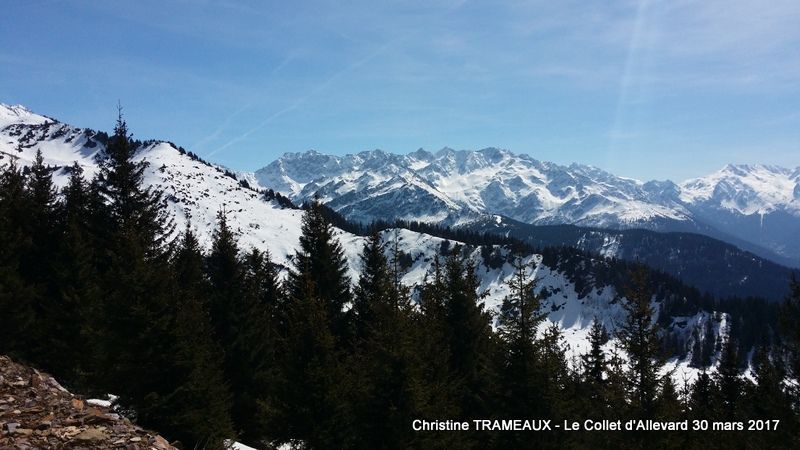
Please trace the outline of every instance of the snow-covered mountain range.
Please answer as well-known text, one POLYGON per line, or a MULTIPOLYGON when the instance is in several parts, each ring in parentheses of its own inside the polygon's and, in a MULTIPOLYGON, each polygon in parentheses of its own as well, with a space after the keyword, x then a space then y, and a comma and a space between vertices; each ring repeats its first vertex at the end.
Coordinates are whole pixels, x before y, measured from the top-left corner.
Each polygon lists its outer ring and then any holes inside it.
POLYGON ((288 153, 253 174, 243 174, 249 181, 273 188, 300 203, 315 196, 350 219, 363 222, 398 219, 437 222, 453 225, 468 223, 483 215, 498 214, 531 224, 565 224, 609 228, 643 228, 661 231, 692 231, 721 239, 782 263, 800 266, 800 191, 800 167, 793 169, 771 166, 729 165, 711 175, 677 184, 670 181, 641 181, 617 176, 594 167, 576 164, 565 166, 536 160, 530 156, 495 148, 472 151, 457 151, 446 148, 434 154, 421 149, 406 155, 398 155, 376 150, 343 156, 325 155, 312 150, 304 153, 288 153))
MULTIPOLYGON (((482 174, 476 180, 492 178, 502 170, 528 172, 503 181, 504 185, 516 186, 530 198, 556 191, 576 198, 599 189, 607 196, 611 211, 626 207, 622 199, 648 191, 642 184, 632 180, 624 181, 625 191, 615 193, 612 181, 621 180, 596 169, 575 166, 569 173, 582 174, 580 180, 564 178, 565 168, 500 151, 454 152, 447 150, 436 156, 421 151, 404 157, 375 151, 342 159, 311 153, 283 158, 257 174, 258 182, 301 199, 319 190, 326 201, 351 215, 365 219, 379 210, 388 211, 390 197, 395 200, 395 209, 419 210, 420 203, 426 205, 418 218, 443 219, 449 217, 482 216, 477 206, 496 200, 489 192, 502 192, 519 205, 525 202, 490 180, 481 191, 468 173, 482 174), (293 174, 294 178, 283 176, 273 184, 268 184, 270 171, 293 174), (351 163, 350 177, 362 171, 355 179, 342 176, 345 159, 351 163), (341 181, 319 184, 316 177, 342 177, 341 181), (552 182, 562 175, 560 189, 552 182), (533 185, 534 176, 546 184, 533 185), (462 174, 449 181, 447 174, 462 174), (590 187, 590 179, 601 187, 590 187), (418 195, 415 202, 406 195, 418 195), (421 173, 438 182, 427 181, 421 173), (370 197, 376 206, 370 210, 370 197), (459 184, 465 188, 459 195, 459 184)), ((241 247, 268 250, 275 262, 287 267, 298 245, 302 210, 282 207, 254 188, 255 176, 243 179, 220 167, 202 160, 172 143, 161 141, 143 141, 136 157, 149 163, 144 182, 162 191, 179 231, 189 222, 206 248, 210 245, 216 213, 225 210, 230 226, 239 233, 241 247)), ((0 104, 0 166, 15 160, 19 166, 29 166, 40 149, 46 164, 52 167, 55 184, 65 186, 68 175, 67 167, 78 161, 89 178, 98 171, 97 158, 101 156, 108 138, 105 133, 74 127, 20 107, 0 104)), ((560 323, 573 351, 582 352, 590 323, 597 317, 612 331, 622 318, 619 289, 590 275, 579 283, 556 264, 545 264, 541 255, 527 255, 527 262, 538 262, 535 271, 539 288, 549 296, 545 303, 550 321, 560 323)), ((684 358, 672 362, 686 368, 698 341, 712 330, 716 340, 724 339, 726 314, 697 308, 686 314, 658 319, 680 344, 684 358)), ((482 288, 487 291, 486 304, 492 310, 500 304, 508 289, 505 283, 513 272, 508 250, 500 247, 488 249, 465 245, 464 254, 475 261, 482 288)), ((384 231, 385 239, 398 239, 401 250, 412 260, 402 281, 410 286, 420 283, 429 272, 446 239, 401 229, 384 231)), ((344 248, 354 281, 360 270, 359 255, 366 238, 340 230, 336 233, 344 248)), ((691 221, 690 213, 672 216, 672 210, 663 206, 649 208, 643 201, 640 207, 628 209, 629 218, 663 218, 691 221)), ((549 203, 540 209, 558 215, 558 208, 549 203)), ((593 208, 586 208, 580 217, 595 217, 593 208)), ((605 217, 617 217, 609 212, 605 217)), ((577 209, 568 214, 578 215, 577 209)))

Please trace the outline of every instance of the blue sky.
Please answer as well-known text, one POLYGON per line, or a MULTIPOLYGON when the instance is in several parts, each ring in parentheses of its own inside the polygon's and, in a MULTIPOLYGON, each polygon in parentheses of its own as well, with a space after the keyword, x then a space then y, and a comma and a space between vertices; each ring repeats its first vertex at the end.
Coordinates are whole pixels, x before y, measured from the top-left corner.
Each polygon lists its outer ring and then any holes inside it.
POLYGON ((168 139, 213 161, 241 170, 255 170, 284 153, 311 149, 338 155, 377 148, 400 153, 423 149, 500 147, 558 163, 581 162, 637 179, 683 179, 712 172, 727 163, 768 163, 794 167, 800 165, 800 1, 764 0, 504 1, 249 1, 124 2, 29 0, 4 3, 0 26, 0 102, 19 104, 75 125, 107 130, 113 127, 117 100, 121 100, 130 128, 138 138, 168 139))

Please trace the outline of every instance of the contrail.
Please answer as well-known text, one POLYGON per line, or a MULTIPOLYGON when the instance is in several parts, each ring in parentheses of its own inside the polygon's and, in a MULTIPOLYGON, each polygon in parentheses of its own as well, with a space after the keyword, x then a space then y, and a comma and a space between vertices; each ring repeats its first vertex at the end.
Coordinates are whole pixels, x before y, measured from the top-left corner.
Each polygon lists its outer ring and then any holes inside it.
POLYGON ((337 72, 316 86, 308 93, 297 99, 288 106, 272 114, 260 123, 242 134, 207 154, 206 157, 210 157, 220 152, 241 141, 270 123, 275 119, 291 111, 296 109, 309 99, 323 91, 335 81, 345 74, 350 72, 368 62, 383 53, 390 47, 400 39, 391 40, 372 53, 337 72))
MULTIPOLYGON (((255 101, 252 97, 245 105, 226 117, 222 124, 212 133, 202 138, 193 145, 192 148, 198 149, 206 143, 214 140, 229 126, 233 119, 252 107, 255 101)), ((282 60, 276 67, 271 70, 267 78, 270 79, 287 65, 294 59, 294 55, 289 55, 282 60)))
MULTIPOLYGON (((345 74, 350 72, 380 55, 396 43, 410 37, 407 35, 390 40, 375 51, 335 73, 327 79, 320 83, 305 95, 297 99, 288 106, 270 115, 260 123, 254 127, 207 154, 206 157, 211 157, 248 137, 248 136, 264 127, 277 118, 285 114, 298 108, 309 99, 323 91, 335 81, 345 74)), ((463 6, 469 0, 457 0, 441 15, 446 15, 463 6)))

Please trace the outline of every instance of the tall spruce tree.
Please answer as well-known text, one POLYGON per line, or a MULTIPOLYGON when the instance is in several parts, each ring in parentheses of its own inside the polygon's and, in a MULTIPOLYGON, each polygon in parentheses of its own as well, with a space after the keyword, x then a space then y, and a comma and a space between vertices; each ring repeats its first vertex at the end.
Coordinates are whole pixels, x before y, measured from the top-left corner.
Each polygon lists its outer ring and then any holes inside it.
POLYGON ((234 232, 229 226, 224 210, 217 213, 217 224, 213 237, 212 249, 205 264, 211 286, 210 309, 214 331, 224 351, 224 372, 232 391, 232 415, 237 431, 246 443, 258 443, 264 434, 264 419, 260 414, 259 402, 263 401, 266 394, 267 366, 270 361, 270 303, 278 300, 266 299, 262 289, 271 289, 276 280, 266 280, 263 271, 268 262, 258 253, 252 260, 250 266, 242 260, 234 232))
POLYGON ((34 337, 35 341, 31 353, 38 356, 36 360, 39 366, 52 371, 61 369, 52 358, 60 357, 53 343, 64 336, 55 336, 55 328, 63 318, 59 307, 54 260, 52 256, 60 241, 62 228, 61 223, 60 205, 52 179, 51 169, 45 165, 42 151, 38 150, 30 168, 26 188, 28 216, 28 233, 32 236, 30 248, 22 255, 20 270, 23 278, 35 291, 34 308, 38 323, 44 326, 35 327, 34 337))
POLYGON ((101 305, 98 270, 95 261, 96 248, 90 226, 91 203, 89 187, 83 176, 83 169, 75 162, 70 169, 69 181, 62 191, 63 201, 62 215, 63 227, 61 239, 54 252, 54 279, 57 285, 57 290, 47 322, 54 338, 50 343, 50 352, 47 357, 53 366, 53 371, 61 376, 67 382, 87 386, 87 380, 96 377, 91 373, 98 368, 92 366, 92 353, 87 351, 96 335, 97 325, 102 318, 99 312, 101 305))
POLYGON ((623 324, 618 328, 617 333, 622 348, 627 352, 629 367, 627 379, 631 394, 631 405, 635 414, 643 418, 651 418, 654 413, 654 407, 659 381, 658 371, 659 367, 660 346, 651 303, 651 291, 649 285, 647 271, 641 264, 631 274, 630 286, 626 290, 623 306, 626 313, 626 318, 623 324))
MULTIPOLYGON (((781 334, 784 338, 785 344, 783 349, 787 356, 790 375, 796 379, 800 379, 800 279, 798 279, 797 274, 793 274, 790 283, 790 291, 781 307, 780 322, 779 322, 781 334)), ((795 399, 796 407, 800 408, 800 387, 793 388, 793 396, 795 399)))
POLYGON ((460 255, 460 248, 456 247, 446 259, 444 269, 444 283, 446 294, 444 303, 446 347, 450 355, 452 381, 460 392, 458 402, 461 412, 460 417, 478 416, 483 417, 491 412, 492 390, 496 384, 492 364, 496 344, 491 327, 491 315, 485 311, 479 289, 480 285, 475 272, 473 260, 463 261, 460 255))
POLYGON ((588 352, 581 357, 584 371, 584 377, 587 382, 596 386, 602 386, 607 368, 607 360, 603 346, 608 342, 608 335, 606 329, 596 316, 593 321, 588 335, 590 348, 588 352))
POLYGON ((745 445, 749 448, 796 448, 800 441, 800 428, 797 417, 797 412, 792 409, 792 403, 790 395, 784 388, 787 373, 785 363, 778 352, 763 346, 754 353, 752 368, 755 384, 748 386, 745 402, 747 410, 746 414, 747 418, 754 418, 780 421, 776 432, 746 433, 747 441, 745 445))
POLYGON ((94 184, 102 201, 98 215, 107 228, 98 231, 101 251, 98 260, 102 304, 99 316, 99 338, 91 343, 96 363, 104 368, 97 383, 101 388, 120 394, 121 402, 134 409, 143 425, 155 425, 150 407, 158 404, 169 389, 169 381, 173 375, 174 365, 170 355, 173 317, 169 314, 170 250, 168 243, 172 222, 162 202, 163 192, 144 186, 144 172, 148 163, 135 159, 137 145, 129 134, 125 123, 120 114, 114 132, 99 163, 100 171, 94 184))
POLYGON ((21 260, 33 245, 27 224, 28 210, 25 188, 25 178, 13 159, 9 164, 4 166, 0 178, 0 312, 0 351, 15 357, 29 359, 35 336, 36 313, 35 309, 36 289, 27 282, 21 272, 21 260))
POLYGON ((363 448, 380 448, 386 441, 403 448, 411 443, 408 425, 412 418, 409 374, 412 356, 410 325, 411 307, 405 290, 395 284, 395 275, 384 253, 384 247, 379 233, 375 231, 370 235, 361 253, 362 271, 354 292, 354 314, 355 346, 348 360, 348 368, 352 376, 348 378, 349 393, 353 406, 355 428, 354 433, 359 436, 359 446, 363 448))
MULTIPOLYGON (((459 417, 461 410, 460 400, 461 386, 453 382, 452 357, 448 341, 448 328, 446 304, 448 294, 445 282, 445 274, 438 255, 433 261, 432 269, 418 289, 420 313, 412 317, 412 338, 418 351, 411 368, 410 382, 414 408, 416 417, 459 417)), ((453 433, 435 435, 427 434, 416 435, 415 445, 424 448, 459 448, 469 445, 469 439, 462 433, 453 433)))
POLYGON ((172 262, 173 274, 172 297, 175 322, 172 327, 174 343, 172 354, 176 369, 171 392, 164 396, 159 406, 160 422, 164 423, 164 432, 191 448, 220 449, 224 447, 224 440, 235 436, 231 415, 231 394, 223 372, 223 349, 215 339, 208 307, 208 293, 210 288, 203 271, 203 257, 196 237, 188 225, 172 262))
POLYGON ((715 379, 715 383, 718 388, 719 404, 720 412, 725 420, 733 420, 741 418, 741 410, 740 400, 744 387, 744 382, 741 377, 740 361, 738 351, 738 346, 736 342, 729 332, 729 337, 723 347, 715 379))
MULTIPOLYGON (((545 406, 540 361, 541 343, 537 336, 541 324, 546 316, 541 310, 541 297, 536 291, 536 280, 527 272, 534 267, 524 263, 518 256, 513 264, 514 272, 511 279, 507 282, 510 292, 503 300, 498 318, 498 331, 504 346, 502 364, 500 369, 503 409, 503 416, 512 417, 520 417, 526 414, 543 415, 545 406)), ((524 440, 524 436, 517 436, 524 440)))
POLYGON ((300 247, 294 256, 293 267, 289 272, 287 283, 289 295, 299 299, 307 288, 312 287, 314 296, 323 302, 333 335, 344 345, 349 337, 349 315, 345 310, 345 306, 350 300, 350 280, 347 274, 347 265, 341 245, 334 235, 334 229, 326 218, 322 205, 315 201, 308 205, 302 219, 300 247), (304 279, 308 275, 314 283, 310 287, 304 279))
POLYGON ((345 448, 354 446, 356 436, 346 434, 351 429, 346 426, 348 413, 343 417, 342 408, 348 406, 341 396, 343 375, 341 361, 341 350, 333 333, 329 316, 330 304, 319 296, 316 281, 318 274, 313 272, 311 258, 299 258, 292 274, 290 296, 287 306, 287 322, 286 349, 280 362, 282 375, 275 385, 276 399, 271 409, 269 418, 275 438, 280 441, 295 440, 303 441, 311 448, 345 448))

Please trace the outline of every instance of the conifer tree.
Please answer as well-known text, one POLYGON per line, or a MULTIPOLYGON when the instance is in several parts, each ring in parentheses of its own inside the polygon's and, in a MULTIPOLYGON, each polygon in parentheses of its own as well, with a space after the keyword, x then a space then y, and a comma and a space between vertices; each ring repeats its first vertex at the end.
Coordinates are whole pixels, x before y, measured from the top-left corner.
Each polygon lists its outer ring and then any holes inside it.
POLYGON ((136 410, 143 425, 150 423, 150 405, 157 405, 168 390, 168 381, 174 374, 170 351, 172 344, 170 327, 174 317, 169 314, 170 252, 168 241, 172 222, 162 202, 162 192, 144 186, 145 161, 135 161, 136 144, 128 133, 126 124, 119 115, 114 135, 109 139, 94 186, 102 199, 97 215, 106 228, 94 230, 99 234, 98 246, 103 252, 98 255, 97 264, 100 273, 101 305, 98 339, 92 342, 96 364, 103 368, 98 384, 101 388, 121 394, 121 402, 136 410))
POLYGON ((408 424, 412 419, 410 387, 408 380, 411 362, 410 323, 410 306, 404 289, 398 290, 392 271, 385 256, 380 234, 376 231, 368 239, 361 254, 362 270, 354 294, 355 347, 348 361, 348 367, 352 375, 349 379, 354 415, 355 431, 363 448, 380 448, 386 441, 398 446, 407 446, 410 438, 408 424))
POLYGON ((565 407, 565 391, 571 381, 566 355, 568 348, 565 342, 560 328, 557 323, 551 323, 545 330, 541 338, 540 371, 543 389, 550 416, 559 418, 565 407))
MULTIPOLYGON (((593 321, 588 335, 590 348, 588 353, 581 357, 584 368, 585 381, 595 386, 603 386, 605 372, 607 371, 607 362, 605 353, 602 347, 608 340, 608 335, 602 323, 595 317, 593 321)), ((595 395, 599 394, 595 391, 595 395)))
POLYGON ((64 198, 62 211, 63 229, 61 240, 54 251, 54 279, 57 285, 57 289, 47 322, 53 338, 49 344, 50 351, 47 357, 53 366, 53 371, 61 375, 65 381, 85 386, 89 378, 96 378, 90 372, 96 369, 92 367, 91 343, 96 336, 97 324, 103 319, 99 311, 101 307, 99 277, 94 258, 97 251, 93 242, 93 234, 90 228, 91 203, 89 187, 83 177, 83 169, 75 162, 70 170, 69 182, 62 192, 64 198))
POLYGON ((52 178, 51 169, 45 165, 42 152, 38 149, 27 179, 26 192, 28 215, 27 220, 30 234, 35 237, 29 250, 23 257, 21 269, 24 275, 31 283, 36 285, 42 298, 40 302, 52 297, 52 282, 53 278, 51 261, 47 256, 58 243, 60 229, 59 204, 52 178))
MULTIPOLYGON (((412 316, 412 337, 417 353, 411 368, 410 383, 416 417, 457 417, 460 412, 460 405, 458 401, 459 387, 452 382, 451 355, 447 341, 446 302, 447 293, 444 274, 440 259, 437 255, 433 261, 432 269, 418 289, 420 314, 412 316)), ((426 434, 416 436, 420 447, 444 446, 457 448, 465 445, 465 435, 452 433, 444 436, 434 436, 426 434)))
POLYGON ((720 411, 726 420, 733 420, 740 417, 740 399, 744 387, 744 383, 740 376, 741 372, 739 365, 739 359, 737 345, 732 336, 729 337, 722 350, 719 364, 715 380, 718 391, 720 405, 720 411))
POLYGON ((504 298, 498 319, 498 331, 504 345, 501 371, 503 408, 503 414, 509 417, 516 417, 526 414, 544 414, 544 388, 540 383, 542 374, 540 366, 541 343, 537 338, 538 329, 546 316, 541 310, 541 296, 535 292, 536 280, 527 273, 531 266, 523 263, 519 256, 514 263, 514 274, 508 282, 510 293, 504 298))
POLYGON ((444 283, 446 294, 444 303, 446 344, 449 354, 454 386, 458 386, 461 393, 459 401, 462 416, 471 415, 481 416, 489 413, 494 383, 494 374, 492 368, 492 354, 495 344, 491 327, 491 317, 484 309, 479 290, 479 282, 476 276, 474 264, 471 260, 463 261, 459 255, 460 250, 456 247, 445 261, 444 272, 444 283))
POLYGON ((22 276, 20 265, 23 255, 29 251, 32 245, 32 237, 26 223, 28 209, 25 188, 25 178, 13 160, 0 173, 0 311, 4 311, 0 316, 0 350, 15 357, 23 357, 27 359, 32 342, 36 318, 35 303, 36 291, 22 276))
POLYGON ((783 387, 786 376, 785 363, 777 353, 772 354, 768 348, 761 348, 755 352, 752 365, 756 385, 749 386, 745 402, 747 406, 747 417, 779 421, 779 433, 750 433, 746 435, 749 439, 746 445, 750 448, 795 448, 800 441, 798 421, 796 412, 792 408, 791 398, 783 387))
POLYGON ((660 347, 651 304, 651 296, 647 276, 647 272, 644 266, 638 266, 631 274, 631 284, 626 293, 626 297, 623 304, 626 314, 626 320, 617 331, 617 336, 629 359, 628 382, 631 392, 631 401, 634 411, 643 418, 651 418, 654 412, 654 404, 657 392, 659 359, 660 347))
POLYGON ((36 355, 39 366, 49 370, 59 370, 58 363, 52 359, 60 357, 52 343, 68 336, 56 336, 55 331, 64 317, 57 301, 57 288, 53 252, 60 242, 62 228, 61 223, 60 206, 53 183, 50 167, 45 166, 42 152, 38 149, 27 178, 26 195, 28 232, 31 237, 31 244, 27 251, 21 255, 20 269, 22 277, 35 291, 34 309, 39 325, 33 333, 34 345, 30 350, 32 355, 36 355))
POLYGON ((660 420, 671 421, 677 421, 681 419, 683 413, 683 409, 679 394, 671 375, 670 373, 662 377, 660 390, 657 401, 657 408, 656 415, 660 420))
POLYGON ((268 412, 272 430, 279 441, 302 440, 311 448, 340 448, 353 447, 355 436, 345 434, 350 428, 341 425, 348 420, 342 416, 341 408, 347 404, 341 399, 342 368, 339 363, 340 354, 328 315, 330 304, 318 296, 319 290, 316 285, 317 274, 313 272, 311 258, 300 258, 292 275, 290 297, 287 306, 287 323, 286 350, 280 363, 283 377, 275 384, 276 401, 268 412))
POLYGON ((273 273, 264 273, 269 263, 259 252, 251 256, 250 267, 242 261, 234 232, 228 224, 224 210, 217 213, 217 225, 213 237, 212 248, 206 263, 206 268, 211 286, 210 309, 213 327, 216 336, 223 348, 225 377, 231 385, 232 397, 232 415, 235 426, 245 442, 256 443, 264 436, 264 419, 259 413, 267 388, 267 365, 270 361, 270 304, 278 301, 267 297, 275 294, 277 280, 267 280, 273 273))
POLYGON ((158 421, 165 424, 164 432, 170 431, 170 435, 192 448, 201 447, 211 449, 223 448, 224 440, 236 437, 231 417, 231 395, 223 373, 223 350, 214 338, 214 333, 208 309, 208 298, 209 286, 203 271, 203 257, 197 239, 188 224, 172 263, 174 271, 173 302, 175 322, 173 328, 175 346, 172 353, 176 369, 171 392, 164 396, 157 413, 163 416, 158 421))
POLYGON ((349 315, 345 310, 345 306, 350 300, 350 280, 347 274, 347 265, 341 245, 334 235, 334 229, 325 216, 322 205, 315 201, 308 205, 302 219, 300 248, 294 256, 293 267, 288 276, 287 285, 290 296, 298 298, 304 295, 307 288, 312 287, 314 296, 323 302, 334 337, 345 344, 349 336, 349 315), (312 277, 313 284, 309 287, 303 279, 307 276, 312 277))
POLYGON ((717 387, 711 376, 710 377, 704 369, 692 386, 690 391, 688 404, 690 415, 693 419, 701 419, 712 420, 717 418, 716 404, 717 392, 717 387))
MULTIPOLYGON (((788 367, 790 371, 790 375, 796 379, 800 379, 800 279, 798 279, 796 274, 793 274, 790 283, 790 291, 783 303, 780 313, 780 331, 785 340, 784 350, 788 359, 788 367)), ((800 389, 796 388, 793 394, 798 407, 800 407, 800 389)))

